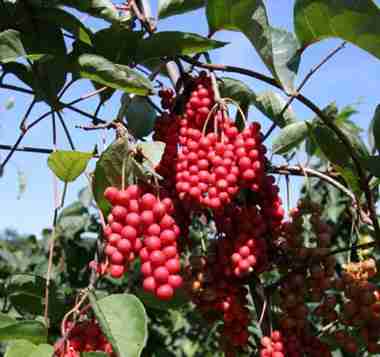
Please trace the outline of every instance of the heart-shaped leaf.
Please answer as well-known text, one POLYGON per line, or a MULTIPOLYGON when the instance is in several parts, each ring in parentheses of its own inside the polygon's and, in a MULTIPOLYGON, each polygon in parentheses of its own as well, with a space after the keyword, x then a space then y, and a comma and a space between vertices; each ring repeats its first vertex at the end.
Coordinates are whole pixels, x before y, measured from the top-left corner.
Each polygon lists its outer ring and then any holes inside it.
POLYGON ((48 160, 48 164, 49 168, 53 171, 58 178, 67 183, 75 181, 85 170, 89 162, 93 155, 92 153, 81 152, 75 151, 55 151, 49 155, 48 160))
POLYGON ((33 343, 42 343, 46 342, 47 336, 47 330, 45 326, 39 321, 35 321, 23 320, 24 321, 19 321, 0 327, 0 341, 7 341, 23 339, 23 340, 27 340, 33 343))

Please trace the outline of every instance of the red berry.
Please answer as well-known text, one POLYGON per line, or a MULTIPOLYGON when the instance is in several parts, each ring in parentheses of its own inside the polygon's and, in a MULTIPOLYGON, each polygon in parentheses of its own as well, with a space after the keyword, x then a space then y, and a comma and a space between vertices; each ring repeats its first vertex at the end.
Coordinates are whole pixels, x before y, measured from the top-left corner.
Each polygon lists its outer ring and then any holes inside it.
POLYGON ((179 272, 181 267, 180 268, 180 263, 178 259, 174 258, 167 260, 165 265, 168 270, 170 274, 175 274, 179 272))
POLYGON ((108 239, 109 244, 113 246, 117 246, 117 245, 121 238, 121 235, 114 233, 110 235, 108 239))
POLYGON ((148 292, 154 293, 154 292, 156 289, 156 283, 154 278, 152 277, 148 277, 143 280, 143 289, 148 292))
POLYGON ((167 208, 165 204, 161 202, 157 202, 154 206, 152 210, 154 215, 156 219, 160 219, 164 216, 167 211, 167 208))
POLYGON ((154 223, 154 216, 152 211, 150 210, 144 210, 140 215, 141 222, 147 227, 148 226, 154 223))
POLYGON ((160 266, 154 270, 153 275, 156 281, 160 283, 166 283, 168 280, 170 274, 167 268, 163 266, 160 266))
POLYGON ((117 265, 122 265, 124 262, 124 255, 120 252, 117 249, 112 255, 110 258, 111 263, 117 265))
POLYGON ((112 265, 110 271, 111 276, 115 278, 119 278, 124 274, 125 270, 124 266, 122 265, 112 265))
POLYGON ((161 241, 159 237, 155 236, 150 236, 144 239, 144 244, 150 251, 159 250, 160 250, 161 246, 161 241))
POLYGON ((134 212, 130 212, 132 213, 128 213, 125 220, 127 224, 136 228, 140 225, 140 218, 139 214, 138 214, 134 212))
POLYGON ((129 195, 130 198, 133 199, 138 199, 140 197, 141 193, 141 192, 140 188, 136 185, 129 185, 126 190, 129 195))
POLYGON ((120 233, 122 232, 123 226, 122 224, 121 226, 121 224, 117 222, 112 222, 114 223, 111 223, 110 227, 113 233, 121 234, 120 233))
POLYGON ((149 259, 154 266, 159 266, 164 264, 166 260, 166 256, 165 255, 162 251, 158 250, 154 251, 150 254, 149 259))
POLYGON ((121 253, 125 255, 129 254, 132 248, 132 246, 129 240, 127 239, 120 239, 117 244, 117 248, 121 253))
POLYGON ((182 277, 178 275, 170 275, 168 279, 168 284, 174 289, 181 287, 183 282, 182 277))
POLYGON ((174 291, 172 287, 168 284, 164 284, 166 285, 161 285, 161 286, 157 288, 156 293, 157 297, 162 300, 169 300, 173 297, 174 293, 174 291))
POLYGON ((141 271, 144 276, 148 276, 152 275, 153 270, 152 267, 151 263, 150 262, 146 262, 144 263, 143 263, 141 267, 141 271))
POLYGON ((121 233, 121 236, 126 239, 129 240, 133 241, 135 240, 137 236, 137 232, 135 228, 129 225, 128 225, 124 227, 121 233))
POLYGON ((145 210, 152 210, 155 205, 157 200, 155 196, 154 195, 150 193, 147 193, 142 196, 140 201, 142 209, 145 210))
POLYGON ((106 190, 104 192, 104 196, 113 206, 116 202, 116 198, 119 191, 116 187, 111 187, 113 186, 106 188, 106 190))
POLYGON ((167 259, 173 258, 176 257, 177 253, 177 248, 175 246, 171 245, 166 247, 162 250, 162 251, 166 258, 167 259))

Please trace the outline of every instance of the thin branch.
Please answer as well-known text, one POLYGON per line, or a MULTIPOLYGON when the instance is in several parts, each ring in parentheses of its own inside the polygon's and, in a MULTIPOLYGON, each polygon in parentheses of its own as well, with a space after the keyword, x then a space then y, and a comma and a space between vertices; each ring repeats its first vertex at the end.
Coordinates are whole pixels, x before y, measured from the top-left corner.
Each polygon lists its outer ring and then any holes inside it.
MULTIPOLYGON (((295 95, 291 95, 291 96, 284 107, 281 111, 279 115, 279 118, 281 118, 292 103, 296 97, 296 96, 303 88, 306 84, 307 82, 312 76, 315 73, 327 62, 336 54, 345 47, 346 43, 347 42, 342 42, 341 44, 326 56, 323 59, 320 63, 311 69, 300 84, 296 91, 295 95)), ((265 141, 271 134, 274 130, 276 128, 277 124, 275 121, 270 128, 264 136, 263 141, 265 141)))
MULTIPOLYGON (((23 152, 27 152, 45 154, 49 154, 53 152, 53 150, 51 149, 44 148, 26 147, 19 147, 14 150, 16 151, 23 152)), ((12 150, 14 146, 8 145, 0 144, 0 150, 12 150)))
POLYGON ((157 106, 149 96, 147 96, 145 97, 149 105, 153 107, 152 108, 156 110, 159 114, 163 114, 165 112, 158 106, 157 106))
POLYGON ((19 126, 19 127, 21 131, 25 131, 25 124, 27 119, 31 112, 33 108, 36 103, 36 101, 34 98, 33 100, 30 105, 29 105, 25 114, 19 126))
POLYGON ((276 174, 284 175, 303 176, 307 175, 312 177, 316 177, 329 183, 341 191, 346 195, 353 201, 356 201, 355 195, 347 188, 342 184, 336 180, 329 174, 309 168, 305 167, 297 166, 291 166, 284 165, 280 166, 271 166, 268 170, 268 172, 276 174))
POLYGON ((63 105, 64 107, 77 113, 96 121, 100 123, 107 123, 102 119, 101 119, 94 115, 86 112, 73 106, 70 104, 64 104, 63 102, 63 105))
POLYGON ((73 142, 73 140, 62 115, 60 112, 57 112, 58 117, 63 128, 65 132, 67 138, 69 142, 71 149, 75 151, 75 146, 73 142))
POLYGON ((2 88, 17 91, 28 94, 34 95, 34 92, 31 90, 24 88, 12 85, 6 84, 1 83, 0 86, 0 88, 2 88))

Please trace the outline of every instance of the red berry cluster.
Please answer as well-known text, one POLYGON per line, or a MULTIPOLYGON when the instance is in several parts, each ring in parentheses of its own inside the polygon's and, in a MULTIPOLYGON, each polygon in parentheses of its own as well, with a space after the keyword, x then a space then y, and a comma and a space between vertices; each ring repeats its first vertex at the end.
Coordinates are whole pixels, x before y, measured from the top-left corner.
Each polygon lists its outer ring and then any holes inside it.
POLYGON ((178 123, 179 121, 177 116, 173 114, 163 113, 162 116, 157 119, 155 123, 155 130, 152 138, 156 141, 160 141, 165 143, 165 149, 162 157, 159 164, 154 170, 165 179, 163 182, 164 187, 170 189, 175 186, 175 175, 173 175, 173 168, 175 167, 177 159, 178 137, 178 123))
MULTIPOLYGON (((214 322, 220 319, 224 322, 221 331, 221 344, 226 352, 232 347, 234 348, 243 347, 247 344, 249 336, 248 329, 250 318, 249 310, 246 306, 248 302, 246 297, 248 292, 246 288, 225 276, 224 258, 218 254, 219 249, 215 246, 216 254, 205 257, 191 257, 190 264, 185 268, 186 280, 185 287, 188 291, 193 301, 198 307, 206 319, 210 322, 214 322), (215 315, 215 312, 220 313, 215 315)), ((218 246, 222 240, 215 243, 218 246)))
POLYGON ((288 356, 288 354, 286 354, 285 349, 284 343, 282 335, 280 331, 273 331, 270 337, 266 336, 262 337, 261 342, 262 348, 260 352, 260 357, 281 357, 288 356))
POLYGON ((104 193, 105 197, 113 206, 111 213, 107 218, 108 224, 104 232, 107 240, 105 251, 110 263, 110 272, 113 277, 117 278, 122 276, 126 270, 129 262, 139 255, 142 262, 141 271, 144 277, 143 286, 145 290, 154 293, 160 299, 170 299, 174 293, 174 289, 180 287, 183 279, 178 275, 180 271, 180 263, 177 248, 177 240, 181 231, 172 216, 174 210, 172 201, 169 197, 161 200, 149 192, 145 193, 138 185, 130 185, 124 190, 119 190, 114 187, 107 188, 104 193))
POLYGON ((229 277, 232 273, 237 277, 241 277, 255 270, 259 272, 263 270, 267 263, 267 244, 263 237, 268 231, 267 224, 264 217, 260 213, 256 206, 239 206, 237 205, 226 209, 223 215, 216 216, 217 231, 224 232, 226 236, 219 245, 219 254, 225 256, 225 261, 231 264, 225 263, 225 274, 229 277))
POLYGON ((92 319, 90 320, 86 320, 75 324, 72 322, 66 322, 66 330, 69 338, 65 341, 59 339, 55 345, 55 357, 80 357, 83 352, 102 352, 111 357, 117 357, 113 352, 112 346, 103 334, 96 320, 92 319))

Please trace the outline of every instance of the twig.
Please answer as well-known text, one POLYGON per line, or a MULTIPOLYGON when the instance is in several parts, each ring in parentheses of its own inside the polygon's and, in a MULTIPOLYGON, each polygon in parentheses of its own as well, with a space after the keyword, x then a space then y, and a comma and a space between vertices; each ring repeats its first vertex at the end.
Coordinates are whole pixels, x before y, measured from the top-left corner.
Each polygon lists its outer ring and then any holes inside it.
MULTIPOLYGON (((38 153, 45 154, 49 154, 53 152, 53 151, 54 150, 45 148, 27 147, 19 147, 15 149, 15 151, 24 152, 38 153)), ((6 150, 8 151, 13 149, 14 145, 8 145, 0 144, 0 150, 6 150)))
MULTIPOLYGON (((332 130, 347 149, 352 159, 359 177, 361 188, 364 192, 368 207, 370 217, 373 222, 376 236, 380 243, 380 226, 377 217, 376 210, 373 199, 372 194, 368 185, 368 182, 365 171, 362 167, 360 161, 355 152, 349 140, 346 136, 328 116, 316 105, 309 99, 298 92, 294 97, 302 103, 318 116, 328 128, 332 130)), ((217 64, 205 64, 194 60, 187 56, 182 56, 183 60, 198 67, 214 70, 242 74, 262 81, 284 91, 282 85, 275 79, 251 70, 233 66, 217 64)))
POLYGON ((108 123, 95 125, 91 124, 87 125, 79 125, 75 127, 86 131, 100 130, 107 129, 111 129, 116 128, 116 124, 114 122, 110 122, 108 123))
POLYGON ((293 166, 283 165, 281 166, 273 166, 269 167, 268 172, 276 174, 284 175, 305 176, 306 174, 312 177, 316 177, 329 183, 341 191, 348 196, 351 200, 356 201, 355 195, 347 188, 342 184, 333 178, 330 174, 324 173, 320 171, 305 167, 297 166, 293 166))
POLYGON ((75 146, 73 142, 73 140, 62 115, 60 112, 57 112, 58 117, 63 128, 70 145, 71 149, 75 151, 75 146))
POLYGON ((21 131, 25 131, 25 124, 27 119, 31 112, 33 108, 36 103, 36 101, 34 98, 33 100, 30 105, 29 105, 25 114, 19 126, 19 127, 21 131))
POLYGON ((92 114, 86 112, 73 106, 74 105, 62 103, 64 107, 69 109, 82 115, 86 117, 90 118, 94 121, 98 122, 99 123, 106 123, 105 121, 92 114))
POLYGON ((6 84, 1 83, 0 86, 0 88, 2 88, 17 91, 28 94, 34 95, 34 92, 31 90, 24 88, 12 85, 6 84))
MULTIPOLYGON (((296 96, 303 88, 306 84, 307 82, 312 76, 315 73, 329 60, 336 54, 345 47, 346 43, 347 42, 343 42, 325 57, 319 64, 312 68, 302 81, 297 89, 295 94, 291 95, 291 96, 281 111, 279 115, 279 118, 281 118, 292 103, 296 97, 296 96)), ((270 128, 264 136, 263 141, 265 141, 271 134, 278 124, 275 121, 270 128)))
POLYGON ((148 103, 153 108, 160 114, 163 114, 164 112, 161 108, 156 105, 149 96, 147 96, 145 97, 148 103))

